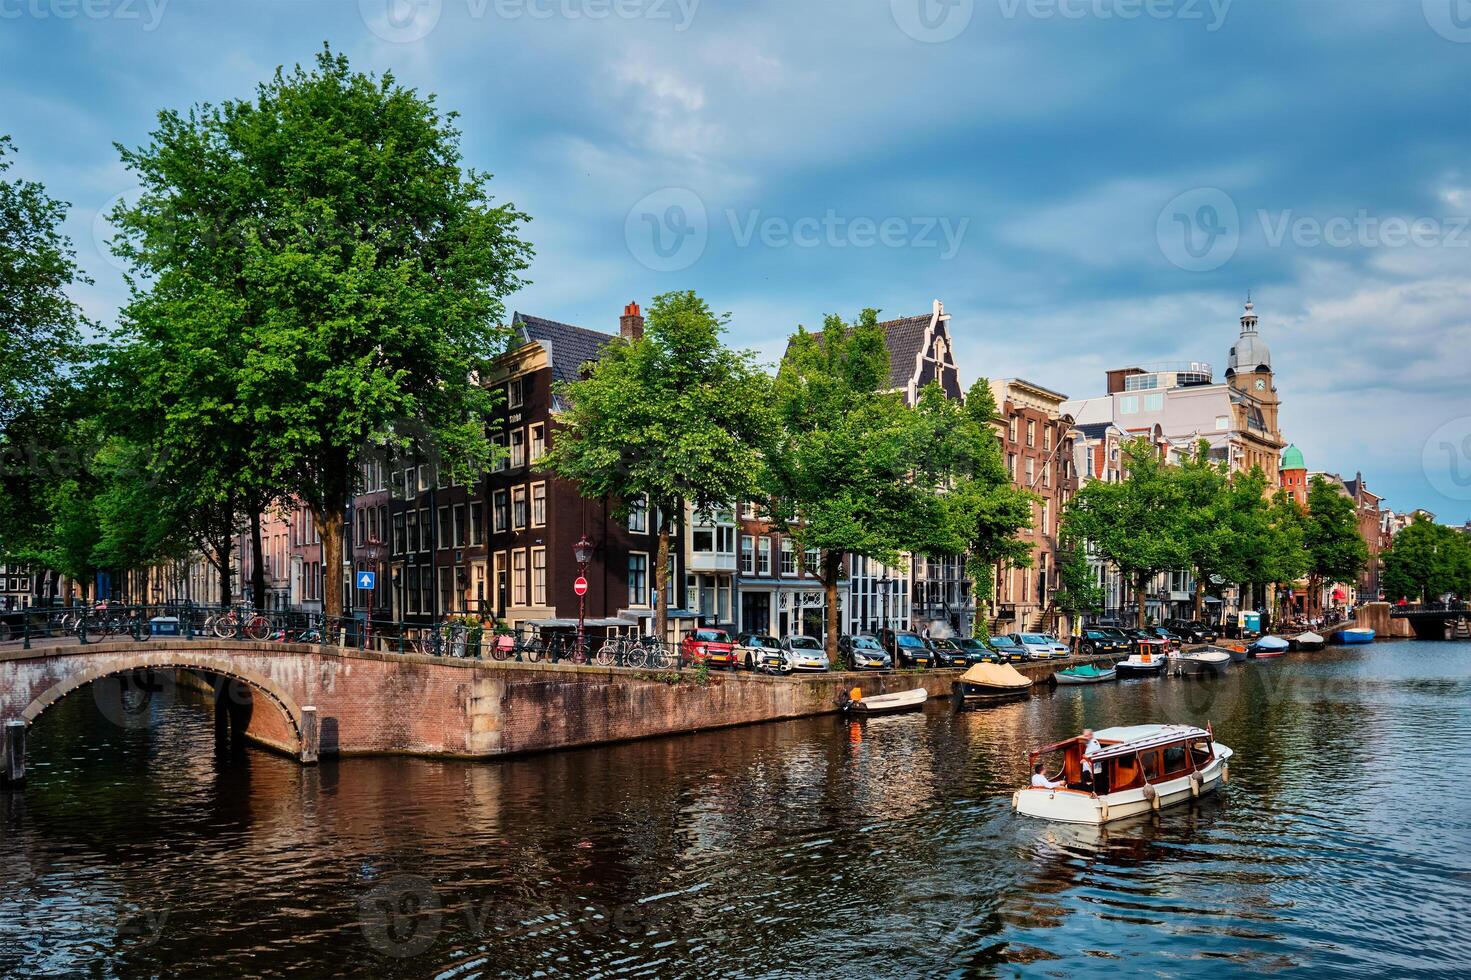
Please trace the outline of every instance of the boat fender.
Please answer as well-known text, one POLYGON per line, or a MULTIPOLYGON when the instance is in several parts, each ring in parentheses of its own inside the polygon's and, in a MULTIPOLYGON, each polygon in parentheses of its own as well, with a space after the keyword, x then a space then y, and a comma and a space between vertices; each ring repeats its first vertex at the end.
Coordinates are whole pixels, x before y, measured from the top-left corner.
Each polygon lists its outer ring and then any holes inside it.
POLYGON ((1014 791, 1012 799, 1013 809, 1015 810, 1019 809, 1019 806, 1020 790, 1014 791))
POLYGON ((1222 765, 1221 781, 1223 785, 1229 782, 1229 765, 1222 765))
POLYGON ((1157 812, 1161 805, 1156 788, 1152 785, 1146 784, 1143 790, 1143 796, 1149 802, 1151 809, 1157 812))
POLYGON ((1191 773, 1190 780, 1191 791, 1193 797, 1199 797, 1201 790, 1201 780, 1198 773, 1191 773))
POLYGON ((1109 808, 1107 802, 1100 800, 1099 803, 1099 816, 1101 821, 1105 822, 1108 820, 1109 808))

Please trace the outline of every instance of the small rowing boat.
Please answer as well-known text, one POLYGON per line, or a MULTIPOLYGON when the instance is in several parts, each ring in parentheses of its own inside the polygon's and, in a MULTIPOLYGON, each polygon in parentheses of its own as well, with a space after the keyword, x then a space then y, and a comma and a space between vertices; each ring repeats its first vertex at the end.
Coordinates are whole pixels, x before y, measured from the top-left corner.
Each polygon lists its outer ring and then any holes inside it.
POLYGON ((1230 652, 1212 647, 1207 647, 1178 654, 1173 657, 1174 673, 1178 676, 1216 674, 1228 666, 1232 660, 1230 652))
POLYGON ((1009 664, 978 663, 971 666, 954 684, 954 692, 964 705, 975 705, 997 703, 1028 697, 1033 682, 1009 664))
POLYGON ((1297 635, 1292 641, 1296 649, 1302 651, 1317 651, 1323 649, 1325 642, 1324 637, 1312 631, 1308 631, 1297 635))
POLYGON ((847 713, 860 716, 874 716, 921 710, 928 699, 928 691, 922 687, 908 691, 868 696, 864 696, 860 688, 853 688, 845 697, 840 706, 847 713))
POLYGON ((1117 676, 1116 668, 1101 669, 1091 664, 1085 664, 1072 667, 1056 672, 1052 675, 1052 681, 1059 685, 1074 685, 1100 683, 1116 680, 1117 676))
POLYGON ((1121 675, 1156 675, 1164 671, 1168 665, 1168 655, 1144 652, 1135 654, 1115 664, 1115 670, 1121 675))
POLYGON ((1274 657, 1283 655, 1291 648, 1288 640, 1274 636, 1261 636, 1248 647, 1248 652, 1258 657, 1274 657))
POLYGON ((1345 629, 1339 632, 1339 641, 1344 644, 1365 644, 1372 643, 1376 635, 1373 629, 1360 627, 1345 629))

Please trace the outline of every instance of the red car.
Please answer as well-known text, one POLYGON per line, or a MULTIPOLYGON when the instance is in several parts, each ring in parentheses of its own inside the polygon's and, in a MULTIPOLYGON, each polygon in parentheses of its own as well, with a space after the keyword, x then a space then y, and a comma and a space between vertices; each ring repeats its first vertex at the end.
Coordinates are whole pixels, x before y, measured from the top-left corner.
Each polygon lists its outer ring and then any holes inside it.
POLYGON ((697 665, 720 666, 730 669, 735 669, 737 659, 734 644, 729 634, 725 630, 716 628, 700 628, 684 636, 681 646, 681 658, 684 663, 697 665))

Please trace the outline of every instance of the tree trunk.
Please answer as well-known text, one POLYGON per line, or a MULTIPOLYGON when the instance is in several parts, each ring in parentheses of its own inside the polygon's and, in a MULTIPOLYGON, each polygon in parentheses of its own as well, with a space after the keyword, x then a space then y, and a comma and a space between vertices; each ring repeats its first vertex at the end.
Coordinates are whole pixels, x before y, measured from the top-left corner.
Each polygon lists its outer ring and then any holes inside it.
POLYGON ((1197 573, 1196 580, 1194 611, 1194 617, 1197 622, 1205 623, 1204 615, 1205 581, 1203 576, 1197 573))
POLYGON ((656 583, 657 595, 655 614, 655 624, 656 634, 661 642, 667 638, 669 599, 668 564, 670 538, 667 515, 659 530, 657 557, 657 567, 654 579, 656 583))
POLYGON ((822 581, 825 591, 825 611, 826 627, 825 650, 830 665, 836 665, 839 657, 838 641, 841 629, 838 600, 838 585, 843 555, 839 552, 830 551, 823 554, 823 574, 822 581))
POLYGON ((1136 596, 1137 610, 1136 625, 1142 629, 1146 624, 1147 584, 1148 578, 1143 575, 1136 577, 1136 596))
POLYGON ((324 615, 328 620, 339 619, 345 614, 342 606, 343 584, 342 578, 343 540, 344 519, 340 508, 327 513, 313 508, 313 516, 321 535, 323 574, 323 605, 324 615))
POLYGON ((219 576, 219 589, 221 605, 226 608, 231 605, 233 598, 232 585, 230 571, 230 558, 232 551, 230 538, 226 536, 215 548, 215 566, 219 576))
POLYGON ((263 545, 261 533, 261 513, 252 507, 249 517, 250 522, 252 557, 252 568, 251 583, 253 603, 257 611, 265 608, 265 580, 263 562, 263 545))

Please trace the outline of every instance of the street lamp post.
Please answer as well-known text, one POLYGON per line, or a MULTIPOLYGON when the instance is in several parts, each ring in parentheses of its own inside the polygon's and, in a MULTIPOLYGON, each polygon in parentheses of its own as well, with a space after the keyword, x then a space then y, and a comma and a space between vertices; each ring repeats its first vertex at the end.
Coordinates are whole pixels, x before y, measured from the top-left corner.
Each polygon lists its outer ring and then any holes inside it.
POLYGON ((579 610, 577 640, 579 655, 583 654, 586 648, 585 639, 585 574, 593 552, 593 544, 584 533, 574 545, 574 558, 577 563, 579 572, 578 576, 580 588, 578 588, 579 610))

